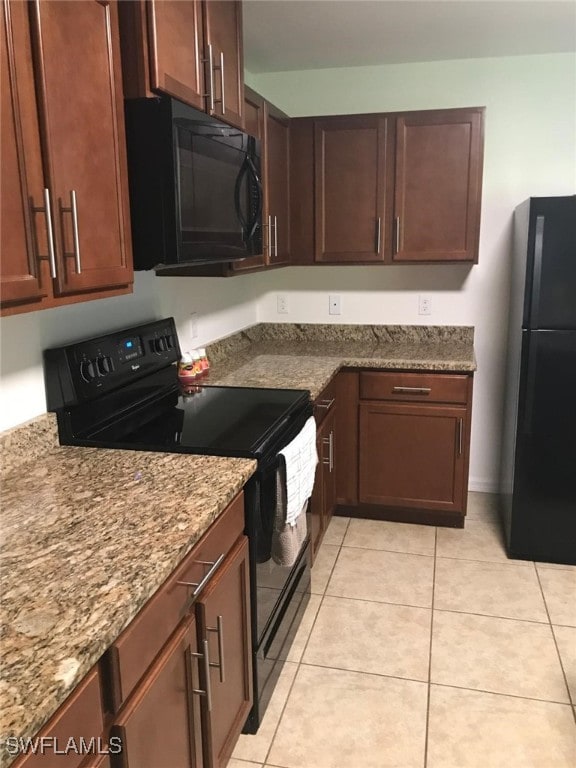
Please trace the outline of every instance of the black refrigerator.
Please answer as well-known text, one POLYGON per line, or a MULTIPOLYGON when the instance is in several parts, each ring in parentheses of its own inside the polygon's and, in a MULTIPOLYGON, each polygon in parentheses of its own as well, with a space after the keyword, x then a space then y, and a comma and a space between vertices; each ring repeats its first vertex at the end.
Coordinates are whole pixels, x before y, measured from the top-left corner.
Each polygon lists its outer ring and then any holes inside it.
POLYGON ((555 563, 576 564, 576 196, 563 197, 530 198, 516 209, 514 220, 514 240, 509 324, 506 391, 502 452, 501 506, 509 557, 555 563))

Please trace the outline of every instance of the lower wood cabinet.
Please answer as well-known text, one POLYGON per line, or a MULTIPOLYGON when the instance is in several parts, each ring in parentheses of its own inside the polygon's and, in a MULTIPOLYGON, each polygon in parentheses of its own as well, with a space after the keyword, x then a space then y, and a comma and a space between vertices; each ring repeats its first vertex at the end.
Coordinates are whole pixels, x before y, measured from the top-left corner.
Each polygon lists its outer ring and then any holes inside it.
POLYGON ((122 744, 122 752, 113 758, 113 766, 147 768, 158 768, 165 765, 171 768, 196 768, 202 765, 199 699, 199 686, 197 669, 199 658, 204 656, 198 653, 195 618, 192 614, 180 627, 164 648, 142 683, 118 716, 111 730, 111 738, 120 739, 122 744))
POLYGON ((380 519, 462 526, 466 512, 473 378, 471 374, 361 370, 348 370, 339 373, 335 381, 335 390, 339 399, 336 420, 338 435, 336 488, 338 509, 342 514, 380 519))
POLYGON ((248 539, 243 535, 227 557, 225 563, 208 585, 196 605, 196 615, 200 642, 208 645, 209 661, 201 665, 201 680, 204 688, 209 687, 211 700, 203 696, 201 704, 205 768, 225 768, 231 755, 238 736, 245 722, 252 704, 252 688, 251 657, 246 653, 250 646, 250 624, 248 539), (210 679, 209 685, 206 680, 207 672, 210 679))
POLYGON ((465 460, 464 449, 466 408, 436 405, 378 403, 360 403, 359 424, 359 503, 446 511, 462 513, 465 460))
POLYGON ((317 467, 314 487, 310 505, 310 531, 312 559, 315 557, 335 508, 336 502, 336 419, 337 413, 335 391, 333 385, 329 385, 315 402, 315 416, 317 423, 317 449, 319 462, 317 467))

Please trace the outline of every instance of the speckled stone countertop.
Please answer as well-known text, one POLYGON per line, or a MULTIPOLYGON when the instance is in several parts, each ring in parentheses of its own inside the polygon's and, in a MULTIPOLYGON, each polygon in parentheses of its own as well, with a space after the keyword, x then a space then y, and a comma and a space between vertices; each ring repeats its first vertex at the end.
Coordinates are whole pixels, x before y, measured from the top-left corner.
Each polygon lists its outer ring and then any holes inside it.
MULTIPOLYGON (((0 645, 0 740, 10 736, 33 736, 133 618, 251 476, 257 464, 253 460, 56 446, 53 417, 48 415, 0 437, 0 455, 3 460, 0 521, 2 540, 0 563, 2 581, 0 645), (41 455, 34 455, 41 444, 41 455)), ((7 766, 14 759, 0 748, 0 766, 7 766)))
POLYGON ((471 372, 476 369, 473 341, 473 328, 456 326, 369 326, 261 324, 232 335, 209 346, 207 351, 212 364, 207 383, 212 385, 299 388, 310 390, 313 400, 318 396, 341 367, 351 367, 393 370, 471 372))

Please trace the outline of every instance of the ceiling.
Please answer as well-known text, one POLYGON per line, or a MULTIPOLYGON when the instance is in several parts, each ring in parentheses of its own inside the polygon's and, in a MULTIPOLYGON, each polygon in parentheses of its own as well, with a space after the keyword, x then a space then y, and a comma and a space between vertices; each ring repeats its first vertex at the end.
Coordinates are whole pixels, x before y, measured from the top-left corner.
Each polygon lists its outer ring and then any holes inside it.
POLYGON ((457 59, 522 55, 576 51, 576 2, 572 0, 244 0, 244 48, 246 69, 255 74, 268 72, 457 59))

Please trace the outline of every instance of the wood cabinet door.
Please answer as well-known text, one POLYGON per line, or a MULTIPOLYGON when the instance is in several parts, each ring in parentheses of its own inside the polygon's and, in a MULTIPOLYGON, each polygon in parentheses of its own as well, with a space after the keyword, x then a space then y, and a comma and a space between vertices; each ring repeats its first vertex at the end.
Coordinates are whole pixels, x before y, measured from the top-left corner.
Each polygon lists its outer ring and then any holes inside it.
POLYGON ((59 0, 49 2, 33 1, 31 8, 34 33, 36 72, 45 177, 52 194, 52 215, 57 256, 56 294, 63 295, 128 284, 133 280, 130 235, 117 10, 116 3, 103 0, 90 0, 72 3, 59 0))
POLYGON ((374 116, 328 118, 315 121, 314 151, 315 155, 315 260, 321 262, 378 262, 384 259, 385 243, 389 240, 386 211, 387 174, 388 164, 386 155, 387 119, 374 116))
POLYGON ((396 159, 393 263, 410 262, 477 262, 481 197, 483 129, 483 109, 421 112, 399 117, 396 122, 396 159))
MULTIPOLYGON (((202 716, 204 740, 204 768, 225 768, 252 704, 252 668, 249 583, 248 538, 242 535, 212 579, 196 604, 199 638, 208 641, 210 661, 211 712, 205 699, 202 704, 202 716)), ((201 675, 201 684, 205 687, 207 682, 201 675)))
POLYGON ((376 402, 362 402, 359 408, 359 502, 368 504, 450 511, 461 514, 465 510, 464 499, 465 459, 467 439, 467 409, 462 407, 397 404, 376 402))
POLYGON ((207 111, 233 125, 243 129, 243 112, 244 90, 242 35, 242 10, 240 0, 204 0, 204 37, 207 62, 208 93, 213 95, 208 97, 207 111))
POLYGON ((317 434, 316 445, 318 456, 318 463, 316 467, 315 480, 309 508, 311 551, 312 561, 314 561, 321 543, 324 531, 324 495, 325 491, 323 458, 324 454, 324 446, 325 432, 322 425, 318 430, 317 434))
POLYGON ((36 114, 36 106, 27 7, 24 2, 3 2, 1 11, 2 41, 0 52, 1 80, 0 87, 1 109, 0 115, 2 187, 0 217, 1 222, 0 233, 1 270, 0 297, 3 306, 37 300, 46 295, 49 278, 43 283, 39 258, 41 241, 46 248, 46 243, 38 237, 39 230, 46 227, 45 213, 34 212, 34 207, 43 207, 43 185, 39 135, 36 114))
POLYGON ((148 14, 148 25, 150 45, 150 83, 153 90, 168 94, 190 104, 198 109, 204 110, 205 102, 203 33, 201 0, 148 0, 146 6, 148 14))
POLYGON ((267 102, 265 109, 266 122, 265 124, 266 136, 265 148, 266 152, 266 194, 267 204, 265 208, 266 219, 264 221, 267 234, 269 264, 279 264, 288 262, 290 255, 290 241, 289 166, 289 120, 286 116, 267 102))
POLYGON ((118 758, 122 768, 158 768, 163 765, 172 768, 196 768, 201 766, 198 696, 193 690, 199 690, 197 669, 202 660, 191 655, 198 652, 195 619, 192 617, 182 625, 166 645, 134 694, 118 715, 111 730, 111 736, 118 737, 122 740, 122 750, 118 758))
POLYGON ((323 479, 323 529, 325 531, 329 523, 336 505, 336 466, 335 462, 336 456, 336 410, 334 407, 328 414, 323 425, 322 454, 321 460, 323 467, 322 477, 323 479))
POLYGON ((338 504, 355 506, 358 502, 358 415, 359 393, 359 372, 345 369, 338 373, 335 380, 336 398, 338 404, 335 429, 337 436, 334 450, 336 470, 336 495, 338 504))

